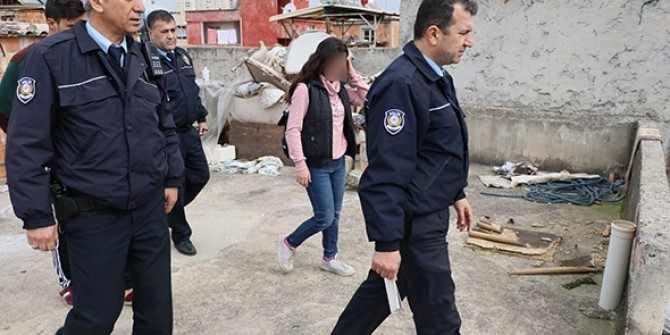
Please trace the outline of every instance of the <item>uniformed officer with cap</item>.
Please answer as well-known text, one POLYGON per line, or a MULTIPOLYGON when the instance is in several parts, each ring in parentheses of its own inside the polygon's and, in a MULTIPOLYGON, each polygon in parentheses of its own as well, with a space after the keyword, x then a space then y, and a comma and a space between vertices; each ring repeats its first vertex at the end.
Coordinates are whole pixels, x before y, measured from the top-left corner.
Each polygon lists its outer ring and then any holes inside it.
POLYGON ((176 201, 184 170, 173 119, 166 107, 166 96, 158 87, 164 84, 149 75, 148 66, 139 44, 129 36, 138 31, 144 6, 141 0, 91 0, 85 5, 89 16, 88 22, 80 21, 70 30, 47 38, 34 46, 27 57, 19 81, 9 127, 7 150, 7 168, 10 196, 17 216, 23 220, 29 244, 35 249, 45 251, 55 249, 58 233, 52 210, 52 201, 59 221, 68 239, 72 279, 75 283, 74 305, 58 334, 71 335, 95 335, 110 334, 123 306, 124 272, 129 269, 135 291, 133 304, 134 320, 133 335, 171 334, 173 322, 171 290, 170 243, 166 212, 170 211, 176 201))
POLYGON ((369 239, 375 242, 375 250, 369 275, 354 295, 338 321, 332 334, 360 335, 372 333, 390 313, 386 295, 384 279, 396 280, 402 298, 408 297, 418 334, 460 334, 461 321, 454 298, 454 288, 446 239, 449 221, 449 207, 453 205, 458 215, 457 227, 462 231, 469 230, 472 223, 472 212, 464 191, 467 184, 468 166, 468 134, 463 112, 458 101, 451 76, 441 67, 459 62, 466 49, 472 47, 472 17, 478 11, 475 0, 424 0, 419 7, 414 29, 414 40, 404 47, 404 54, 394 61, 374 83, 367 97, 367 140, 369 165, 361 179, 359 192, 369 239))
POLYGON ((191 240, 192 230, 185 217, 185 207, 192 202, 205 186, 209 179, 209 166, 203 150, 201 138, 208 130, 206 121, 207 111, 204 107, 199 95, 199 87, 195 81, 196 77, 191 57, 184 49, 177 47, 176 24, 174 17, 168 12, 164 10, 154 10, 146 17, 152 40, 158 49, 165 74, 166 85, 169 98, 169 107, 174 118, 181 151, 185 166, 185 173, 184 184, 180 189, 180 197, 172 212, 168 216, 169 224, 172 230, 172 239, 176 249, 181 253, 187 255, 195 255, 197 251, 191 240), (197 121, 198 125, 197 130, 193 125, 197 121))

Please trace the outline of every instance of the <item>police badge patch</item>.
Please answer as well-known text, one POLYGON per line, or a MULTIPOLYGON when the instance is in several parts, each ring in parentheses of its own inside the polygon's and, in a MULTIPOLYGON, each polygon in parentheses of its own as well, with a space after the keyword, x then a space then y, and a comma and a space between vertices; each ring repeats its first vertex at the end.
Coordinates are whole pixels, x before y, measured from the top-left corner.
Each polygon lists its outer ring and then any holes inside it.
POLYGON ((35 92, 36 80, 30 77, 24 77, 18 80, 17 92, 17 97, 23 104, 27 104, 35 97, 35 92))
POLYGON ((187 66, 190 66, 191 65, 189 59, 186 55, 182 55, 182 58, 184 62, 187 66))
POLYGON ((398 109, 392 109, 385 112, 385 128, 389 134, 394 135, 398 134, 403 128, 405 123, 405 113, 398 109))

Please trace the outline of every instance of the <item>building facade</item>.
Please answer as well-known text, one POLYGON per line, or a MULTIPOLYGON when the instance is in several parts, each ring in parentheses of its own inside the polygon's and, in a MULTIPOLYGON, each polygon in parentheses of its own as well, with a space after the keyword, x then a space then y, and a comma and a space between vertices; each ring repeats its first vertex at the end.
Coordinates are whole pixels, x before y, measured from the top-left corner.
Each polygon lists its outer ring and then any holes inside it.
MULTIPOLYGON (((279 24, 269 22, 269 18, 274 15, 281 14, 288 5, 290 9, 300 9, 309 7, 309 0, 179 0, 184 2, 184 8, 187 31, 187 44, 192 45, 228 45, 248 47, 258 47, 262 41, 267 47, 279 43, 284 45, 287 34, 279 24)), ((310 28, 308 23, 300 25, 299 29, 306 30, 310 28)))

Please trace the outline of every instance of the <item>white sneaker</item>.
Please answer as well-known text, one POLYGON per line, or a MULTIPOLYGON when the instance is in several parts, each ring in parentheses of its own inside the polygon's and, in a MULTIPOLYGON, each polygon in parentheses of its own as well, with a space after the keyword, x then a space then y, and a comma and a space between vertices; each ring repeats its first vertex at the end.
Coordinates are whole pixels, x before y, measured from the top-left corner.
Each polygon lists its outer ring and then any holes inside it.
POLYGON ((277 240, 278 250, 278 263, 280 267, 283 272, 288 273, 292 271, 294 266, 293 264, 294 254, 294 250, 289 247, 285 241, 288 235, 280 235, 277 240))
POLYGON ((341 276, 347 277, 351 276, 355 274, 354 268, 342 261, 336 258, 329 261, 322 260, 320 266, 321 270, 331 272, 341 276))

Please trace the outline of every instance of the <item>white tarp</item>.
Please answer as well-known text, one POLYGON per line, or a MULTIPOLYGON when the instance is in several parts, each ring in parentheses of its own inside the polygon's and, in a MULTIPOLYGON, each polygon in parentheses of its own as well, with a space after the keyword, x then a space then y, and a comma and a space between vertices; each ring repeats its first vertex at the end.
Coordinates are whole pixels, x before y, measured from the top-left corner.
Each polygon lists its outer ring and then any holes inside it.
POLYGON ((573 174, 567 171, 563 171, 559 173, 544 173, 540 172, 536 175, 526 175, 514 176, 510 178, 498 175, 486 175, 478 176, 481 182, 488 187, 509 189, 514 188, 520 185, 545 184, 546 183, 558 181, 565 181, 579 179, 593 179, 600 178, 600 176, 581 173, 573 174))
POLYGON ((320 42, 332 36, 322 31, 314 31, 312 32, 307 32, 294 39, 289 46, 286 56, 285 71, 288 74, 298 74, 311 55, 315 52, 320 42))

